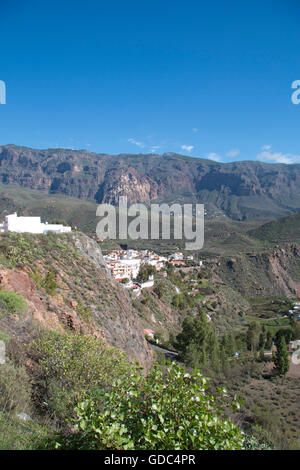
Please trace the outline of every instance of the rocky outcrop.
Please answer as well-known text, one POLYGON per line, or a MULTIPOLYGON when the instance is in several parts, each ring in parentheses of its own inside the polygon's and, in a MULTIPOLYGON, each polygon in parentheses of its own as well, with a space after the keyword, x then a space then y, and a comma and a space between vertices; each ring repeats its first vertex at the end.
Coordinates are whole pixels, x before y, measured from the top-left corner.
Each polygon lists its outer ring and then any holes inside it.
POLYGON ((148 176, 139 176, 133 167, 128 169, 119 171, 109 171, 101 189, 98 195, 99 202, 109 203, 114 205, 118 204, 120 196, 126 196, 129 203, 137 202, 150 203, 151 200, 157 199, 159 192, 159 185, 148 176))
POLYGON ((83 233, 72 233, 71 237, 77 250, 85 257, 90 261, 95 264, 96 267, 101 270, 104 270, 106 275, 111 278, 110 272, 105 263, 101 250, 96 242, 92 239, 83 233))

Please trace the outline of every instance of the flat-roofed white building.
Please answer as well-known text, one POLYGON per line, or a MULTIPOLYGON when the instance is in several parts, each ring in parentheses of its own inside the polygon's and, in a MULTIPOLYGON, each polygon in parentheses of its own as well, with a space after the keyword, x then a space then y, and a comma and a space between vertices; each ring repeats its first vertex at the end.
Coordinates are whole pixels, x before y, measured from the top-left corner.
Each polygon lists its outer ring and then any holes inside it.
POLYGON ((64 233, 71 232, 71 227, 67 227, 60 224, 49 224, 41 222, 41 217, 34 217, 18 216, 16 212, 16 213, 5 216, 5 220, 3 226, 2 231, 8 231, 22 233, 45 234, 49 232, 60 233, 64 233))

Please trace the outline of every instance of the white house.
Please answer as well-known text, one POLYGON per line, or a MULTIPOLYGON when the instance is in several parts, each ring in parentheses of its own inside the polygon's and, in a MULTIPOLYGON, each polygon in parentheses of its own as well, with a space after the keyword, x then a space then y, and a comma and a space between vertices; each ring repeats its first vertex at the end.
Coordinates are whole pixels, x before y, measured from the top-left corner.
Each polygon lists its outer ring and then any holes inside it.
POLYGON ((17 213, 16 213, 5 216, 5 220, 2 226, 1 231, 8 231, 20 233, 47 234, 46 233, 50 232, 59 233, 57 234, 71 232, 71 227, 66 227, 60 224, 50 224, 41 222, 41 217, 26 217, 24 216, 18 217, 17 213))
POLYGON ((174 253, 168 256, 168 260, 176 260, 174 261, 183 260, 184 258, 184 257, 183 253, 179 252, 175 253, 174 253))

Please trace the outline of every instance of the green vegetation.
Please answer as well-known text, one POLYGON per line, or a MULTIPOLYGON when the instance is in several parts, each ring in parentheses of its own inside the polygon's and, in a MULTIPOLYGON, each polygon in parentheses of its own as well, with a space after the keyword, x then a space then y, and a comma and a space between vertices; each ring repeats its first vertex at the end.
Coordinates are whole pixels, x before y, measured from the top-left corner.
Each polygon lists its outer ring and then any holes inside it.
POLYGON ((35 393, 39 403, 47 402, 47 413, 59 419, 65 419, 70 416, 75 403, 109 388, 114 377, 121 377, 124 382, 130 370, 130 366, 121 352, 112 348, 108 348, 101 342, 90 336, 85 336, 78 334, 61 334, 54 332, 44 332, 40 338, 32 343, 29 348, 30 357, 36 361, 40 366, 35 378, 35 393))
POLYGON ((0 410, 0 450, 44 450, 50 438, 56 434, 48 422, 40 424, 39 422, 31 420, 26 421, 22 420, 13 414, 2 413, 0 410))
POLYGON ((285 377, 289 369, 289 357, 284 335, 281 335, 279 341, 277 345, 277 351, 274 353, 273 358, 275 369, 279 376, 283 378, 285 377))
MULTIPOLYGON (((27 283, 39 305, 42 301, 41 320, 61 332, 45 332, 32 321, 31 303, 27 306, 24 298, 11 291, 0 290, 0 340, 5 340, 8 359, 0 372, 0 448, 46 448, 115 449, 150 449, 239 448, 299 448, 299 379, 292 363, 289 371, 287 346, 290 340, 300 339, 300 322, 287 316, 292 304, 283 291, 276 291, 276 277, 271 273, 269 252, 217 258, 202 265, 183 268, 167 267, 168 279, 156 272, 154 288, 136 298, 107 278, 104 270, 95 263, 89 239, 89 257, 85 256, 84 236, 80 234, 37 236, 26 234, 3 233, 0 237, 0 263, 16 277, 8 288, 13 288, 28 274, 31 280, 27 283), (153 329, 160 344, 178 352, 182 367, 167 364, 162 350, 156 354, 161 364, 145 372, 131 364, 123 353, 98 339, 104 332, 107 342, 128 351, 131 358, 138 356, 144 360, 146 351, 143 334, 138 338, 138 321, 145 328, 153 329), (236 394, 244 397, 245 406, 233 413, 231 405, 236 405, 236 394), (22 433, 17 415, 26 412, 33 420, 21 421, 22 433), (226 400, 217 391, 224 386, 227 390, 226 400), (271 350, 274 341, 277 348, 273 361, 271 350), (197 422, 195 416, 199 410, 204 411, 197 422), (191 392, 198 398, 199 402, 193 403, 191 392), (197 366, 202 373, 193 372, 197 366), (213 407, 208 410, 208 399, 213 407), (201 374, 210 378, 208 382, 201 374)), ((297 252, 292 247, 289 251, 277 251, 273 261, 285 269, 287 287, 297 271, 297 252)), ((233 250, 233 241, 241 238, 232 236, 231 226, 228 247, 233 250)), ((140 280, 148 279, 151 267, 146 266, 140 280)), ((243 241, 249 236, 243 232, 243 241)))
POLYGON ((293 303, 290 299, 285 298, 281 297, 272 297, 270 296, 265 298, 263 297, 255 297, 248 299, 249 303, 251 304, 252 310, 251 314, 256 317, 262 319, 266 319, 279 318, 284 316, 288 314, 289 310, 292 309, 293 303))
POLYGON ((8 358, 5 364, 0 364, 0 450, 26 450, 39 448, 43 448, 46 442, 53 434, 52 428, 44 423, 42 424, 35 420, 32 420, 28 414, 32 412, 31 394, 32 392, 31 379, 26 371, 24 366, 18 366, 8 358), (22 419, 22 415, 26 416, 26 420, 22 419))
POLYGON ((10 341, 11 337, 7 332, 0 330, 0 341, 4 341, 2 342, 7 343, 10 341))
POLYGON ((63 219, 55 219, 51 220, 50 224, 57 224, 59 225, 68 226, 68 223, 63 219))
POLYGON ((90 322, 92 317, 92 313, 90 307, 86 305, 82 305, 84 304, 80 301, 78 301, 78 306, 77 304, 76 311, 77 313, 81 319, 88 323, 90 322))
MULTIPOLYGON (((198 370, 190 374, 176 364, 168 365, 164 371, 157 366, 152 369, 147 377, 137 374, 131 375, 129 383, 125 384, 122 380, 116 381, 111 392, 105 396, 104 410, 102 413, 95 401, 91 400, 81 401, 75 409, 76 417, 72 422, 78 433, 59 442, 59 448, 93 449, 136 449, 163 450, 178 449, 198 450, 203 449, 210 450, 243 449, 243 438, 238 428, 221 414, 224 403, 222 389, 217 397, 210 394, 206 391, 206 380, 198 370)), ((238 402, 232 402, 233 408, 239 407, 238 402)))
POLYGON ((3 289, 0 289, 0 308, 2 307, 7 313, 21 315, 27 311, 27 305, 23 297, 11 291, 7 291, 3 289))
POLYGON ((155 274, 156 273, 156 269, 154 266, 147 264, 142 264, 140 268, 139 272, 137 276, 137 280, 142 283, 148 281, 149 277, 150 276, 155 274))
POLYGON ((232 418, 246 433, 254 436, 261 442, 268 442, 272 446, 279 450, 294 449, 299 449, 299 411, 300 389, 300 379, 295 377, 287 377, 284 381, 272 372, 272 363, 265 359, 264 362, 250 360, 246 361, 239 361, 226 370, 223 371, 223 375, 213 379, 214 387, 222 386, 227 388, 229 396, 233 397, 237 393, 243 397, 244 405, 232 418))
POLYGON ((31 396, 31 390, 30 379, 23 366, 15 366, 12 362, 8 361, 7 363, 0 365, 0 411, 9 413, 15 410, 27 411, 31 396))
POLYGON ((298 213, 272 221, 262 225, 259 227, 248 232, 250 236, 254 237, 254 238, 272 243, 284 243, 288 242, 295 243, 300 243, 300 213, 298 213))
POLYGON ((216 335, 211 325, 208 323, 205 311, 201 309, 196 317, 186 317, 183 322, 182 327, 182 332, 177 337, 175 341, 175 347, 179 352, 185 363, 191 367, 200 366, 205 366, 208 364, 214 369, 218 369, 220 365, 220 346, 216 335))
POLYGON ((56 293, 56 289, 58 286, 57 282, 56 281, 56 275, 54 271, 53 270, 49 270, 51 271, 48 271, 42 284, 42 285, 45 289, 47 293, 51 295, 55 295, 56 293))
POLYGON ((36 364, 34 376, 30 379, 24 368, 13 363, 11 359, 4 366, 0 366, 0 448, 7 449, 71 448, 86 449, 242 449, 248 446, 258 448, 260 444, 254 439, 251 444, 227 416, 224 409, 229 406, 234 410, 239 409, 239 401, 235 399, 227 400, 225 391, 221 389, 213 395, 207 390, 207 380, 197 369, 190 374, 178 365, 172 364, 153 367, 147 375, 143 375, 140 368, 127 362, 125 355, 92 337, 75 334, 61 334, 36 330, 37 338, 27 346, 28 357, 36 364), (17 413, 29 412, 33 419, 28 417, 21 428, 17 413), (56 420, 56 430, 50 427, 50 421, 56 420))

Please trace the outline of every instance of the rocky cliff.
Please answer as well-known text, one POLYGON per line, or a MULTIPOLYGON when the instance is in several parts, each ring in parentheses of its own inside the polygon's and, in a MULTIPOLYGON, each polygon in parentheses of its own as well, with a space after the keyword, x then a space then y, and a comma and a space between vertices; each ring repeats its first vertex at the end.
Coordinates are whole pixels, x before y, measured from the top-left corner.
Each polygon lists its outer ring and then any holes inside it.
POLYGON ((13 184, 28 188, 35 189, 51 194, 57 193, 98 202, 106 202, 117 203, 120 195, 127 195, 130 202, 148 202, 155 200, 204 203, 209 213, 221 212, 234 219, 241 220, 247 218, 266 217, 280 217, 300 210, 300 165, 266 164, 258 162, 240 162, 223 164, 202 159, 186 157, 171 153, 160 155, 129 155, 123 154, 116 156, 64 149, 37 150, 11 145, 0 147, 0 183, 13 184))

